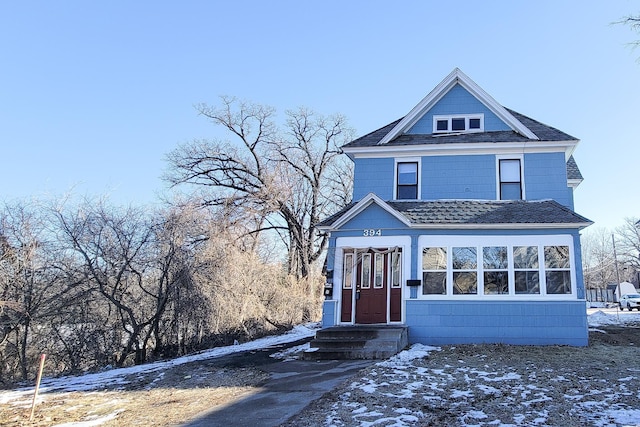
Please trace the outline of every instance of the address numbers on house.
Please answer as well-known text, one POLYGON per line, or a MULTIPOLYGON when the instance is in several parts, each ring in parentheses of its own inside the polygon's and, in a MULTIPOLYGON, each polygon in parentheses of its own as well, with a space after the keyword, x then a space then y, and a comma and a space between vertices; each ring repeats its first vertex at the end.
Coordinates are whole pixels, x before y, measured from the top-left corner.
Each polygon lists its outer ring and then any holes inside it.
POLYGON ((382 233, 381 229, 364 229, 363 231, 363 235, 364 237, 381 236, 382 234, 382 233))

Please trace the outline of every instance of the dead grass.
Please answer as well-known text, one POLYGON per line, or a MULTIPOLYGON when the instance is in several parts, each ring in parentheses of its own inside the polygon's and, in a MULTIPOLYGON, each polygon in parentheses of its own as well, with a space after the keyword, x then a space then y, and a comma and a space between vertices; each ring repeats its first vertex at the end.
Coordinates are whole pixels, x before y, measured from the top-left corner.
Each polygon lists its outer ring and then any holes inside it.
POLYGON ((245 368, 233 369, 209 367, 205 360, 200 367, 190 364, 173 367, 162 374, 146 375, 137 376, 126 390, 109 390, 85 392, 46 393, 41 395, 41 401, 37 404, 34 420, 29 422, 31 400, 16 402, 0 407, 0 425, 10 427, 27 426, 31 427, 54 426, 59 424, 107 418, 111 418, 99 425, 107 427, 138 426, 175 426, 180 425, 204 412, 234 401, 245 395, 259 391, 261 386, 268 377, 266 373, 255 369, 245 368))

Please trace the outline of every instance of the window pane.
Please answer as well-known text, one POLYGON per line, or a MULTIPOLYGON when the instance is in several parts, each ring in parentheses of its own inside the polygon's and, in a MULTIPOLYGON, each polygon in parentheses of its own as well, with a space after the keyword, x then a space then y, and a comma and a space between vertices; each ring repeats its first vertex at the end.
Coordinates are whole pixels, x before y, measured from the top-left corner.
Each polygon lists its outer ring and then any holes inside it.
POLYGON ((392 282, 392 287, 400 287, 401 285, 400 267, 401 253, 392 253, 392 264, 391 268, 392 282))
POLYGON ((380 288, 384 287, 384 254, 376 253, 374 258, 375 266, 374 288, 380 288))
POLYGON ((473 119, 469 119, 469 128, 472 129, 480 129, 480 119, 476 118, 471 118, 473 119))
POLYGON ((539 275, 538 271, 515 271, 515 294, 540 294, 539 285, 539 275))
POLYGON ((545 268, 570 268, 569 257, 569 250, 568 246, 544 246, 545 268))
POLYGON ((423 248, 422 267, 423 270, 446 270, 447 266, 447 259, 446 248, 423 248))
POLYGON ((521 175, 520 172, 520 160, 500 160, 500 182, 520 182, 521 175))
POLYGON ((413 184, 417 184, 417 163, 398 163, 398 184, 405 184, 409 185, 413 184))
POLYGON ((453 265, 453 269, 459 270, 463 270, 476 269, 477 265, 477 253, 475 247, 461 247, 455 248, 455 246, 452 250, 453 265))
POLYGON ((546 274, 546 282, 547 294, 570 294, 571 292, 570 271, 547 271, 546 274))
POLYGON ((348 289, 352 289, 353 266, 353 254, 345 254, 344 261, 343 288, 348 289))
POLYGON ((361 285, 362 288, 370 288, 371 272, 371 254, 363 254, 362 258, 361 285))
POLYGON ((533 269, 537 269, 539 265, 538 262, 538 247, 534 246, 517 246, 513 248, 514 264, 514 268, 533 269))
POLYGON ((400 199, 417 199, 417 185, 409 186, 404 185, 402 186, 398 186, 398 191, 397 198, 400 199))
POLYGON ((446 272, 423 272, 423 295, 442 295, 446 294, 446 272))
POLYGON ((452 124, 452 130, 455 131, 461 131, 465 130, 465 119, 463 118, 454 118, 451 120, 452 124))
POLYGON ((436 124, 438 132, 439 131, 447 131, 448 129, 448 120, 437 120, 436 124))
POLYGON ((454 294, 477 294, 477 272, 453 272, 453 279, 454 282, 453 291, 454 294))
POLYGON ((484 272, 484 294, 509 294, 508 277, 508 271, 496 271, 494 272, 484 272))
POLYGON ((501 192, 500 196, 501 200, 518 200, 522 199, 520 183, 501 183, 501 192))
POLYGON ((507 247, 483 247, 483 265, 485 269, 504 269, 508 268, 507 247))

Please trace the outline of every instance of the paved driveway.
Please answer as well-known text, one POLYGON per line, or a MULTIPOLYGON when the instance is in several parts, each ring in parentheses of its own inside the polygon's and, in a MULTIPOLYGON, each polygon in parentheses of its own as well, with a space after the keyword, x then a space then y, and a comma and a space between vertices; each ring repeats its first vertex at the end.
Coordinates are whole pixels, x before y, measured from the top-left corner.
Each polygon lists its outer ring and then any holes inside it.
POLYGON ((292 416, 298 413, 308 405, 365 367, 371 365, 374 361, 305 361, 299 360, 283 361, 270 358, 269 354, 281 350, 281 347, 255 352, 248 352, 226 357, 220 363, 229 366, 254 366, 270 374, 269 380, 255 392, 245 394, 233 403, 212 409, 186 424, 182 427, 241 426, 252 426, 256 427, 277 426, 285 422, 292 416))

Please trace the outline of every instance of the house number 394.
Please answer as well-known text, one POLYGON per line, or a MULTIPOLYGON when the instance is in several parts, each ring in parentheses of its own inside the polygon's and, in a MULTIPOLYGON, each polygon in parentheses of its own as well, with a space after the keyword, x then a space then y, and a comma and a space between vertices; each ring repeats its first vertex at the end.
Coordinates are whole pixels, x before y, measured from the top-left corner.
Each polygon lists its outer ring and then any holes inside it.
POLYGON ((381 236, 381 229, 364 229, 363 232, 363 236, 367 237, 376 236, 381 236))

